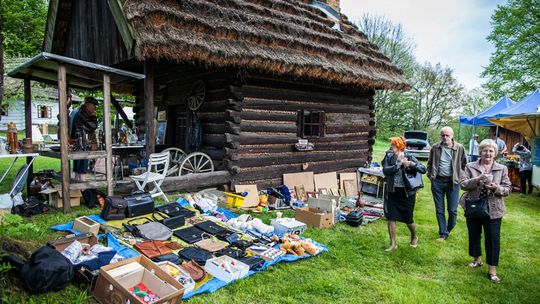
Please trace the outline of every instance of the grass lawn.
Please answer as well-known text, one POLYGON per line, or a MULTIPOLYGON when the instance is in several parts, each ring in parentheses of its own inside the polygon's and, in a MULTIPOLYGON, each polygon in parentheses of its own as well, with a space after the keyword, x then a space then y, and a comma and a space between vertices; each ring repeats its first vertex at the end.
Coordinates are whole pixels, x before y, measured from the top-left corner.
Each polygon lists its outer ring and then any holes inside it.
MULTIPOLYGON (((434 207, 429 189, 430 185, 426 180, 426 188, 419 192, 415 212, 415 220, 418 226, 419 246, 415 249, 408 246, 409 236, 405 224, 398 224, 398 250, 388 253, 383 250, 389 245, 385 219, 357 228, 341 223, 330 229, 307 229, 304 235, 328 246, 329 251, 316 257, 292 263, 281 263, 241 281, 235 282, 213 293, 194 297, 188 303, 515 303, 539 303, 540 296, 540 199, 536 191, 534 195, 522 196, 514 193, 506 199, 508 214, 503 221, 501 236, 501 255, 498 273, 503 281, 498 286, 487 279, 487 266, 477 269, 469 269, 465 266, 470 260, 467 253, 467 232, 462 209, 458 224, 448 241, 442 243, 437 241, 437 226, 434 207)), ((36 246, 63 235, 49 230, 48 226, 69 221, 81 215, 97 213, 79 206, 70 215, 56 211, 26 219, 24 229, 1 229, 1 238, 14 240, 22 246, 36 246)), ((0 276, 0 290, 4 301, 36 303, 95 303, 84 287, 71 286, 59 292, 36 296, 28 296, 20 291, 19 282, 12 274, 5 273, 0 276)), ((388 145, 377 141, 374 152, 374 161, 380 162, 388 145)), ((266 222, 275 215, 270 213, 261 216, 266 222)), ((292 210, 284 214, 293 216, 292 210)))

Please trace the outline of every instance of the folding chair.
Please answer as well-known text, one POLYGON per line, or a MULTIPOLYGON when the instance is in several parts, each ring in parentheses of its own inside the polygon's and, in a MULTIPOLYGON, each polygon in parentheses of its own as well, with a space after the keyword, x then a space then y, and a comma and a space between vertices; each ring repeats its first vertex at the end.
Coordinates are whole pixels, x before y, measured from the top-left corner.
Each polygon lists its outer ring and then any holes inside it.
POLYGON ((150 191, 151 197, 161 196, 168 202, 169 202, 166 196, 160 187, 167 174, 168 170, 170 156, 168 150, 167 152, 155 153, 151 154, 149 160, 148 165, 147 172, 139 175, 130 176, 133 180, 139 190, 143 191, 148 183, 153 183, 154 188, 150 191))

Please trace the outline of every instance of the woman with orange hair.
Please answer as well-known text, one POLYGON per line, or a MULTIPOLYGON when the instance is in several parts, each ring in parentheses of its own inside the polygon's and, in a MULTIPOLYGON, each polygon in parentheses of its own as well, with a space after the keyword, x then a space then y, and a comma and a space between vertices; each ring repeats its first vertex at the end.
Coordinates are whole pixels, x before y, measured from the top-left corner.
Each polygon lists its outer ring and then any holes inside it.
POLYGON ((396 222, 402 222, 407 224, 411 234, 410 246, 415 248, 417 246, 418 238, 416 234, 416 226, 413 219, 413 214, 416 195, 416 191, 422 187, 417 185, 413 189, 409 179, 417 174, 422 174, 426 173, 426 168, 413 156, 405 152, 406 142, 404 137, 390 137, 391 147, 387 152, 382 162, 383 170, 386 182, 385 201, 385 215, 388 221, 388 228, 390 239, 390 246, 385 251, 397 250, 396 235, 396 222))

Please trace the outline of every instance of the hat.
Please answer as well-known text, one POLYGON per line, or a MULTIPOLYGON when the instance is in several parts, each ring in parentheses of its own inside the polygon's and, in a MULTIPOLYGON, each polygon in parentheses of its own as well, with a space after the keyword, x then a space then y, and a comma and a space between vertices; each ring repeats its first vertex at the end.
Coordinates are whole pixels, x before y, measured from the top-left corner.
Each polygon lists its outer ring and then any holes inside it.
POLYGON ((99 104, 97 100, 93 97, 89 96, 87 96, 84 101, 84 103, 88 103, 89 102, 95 105, 96 106, 100 105, 99 104))
POLYGON ((473 138, 477 138, 478 136, 478 134, 473 134, 472 136, 473 138))

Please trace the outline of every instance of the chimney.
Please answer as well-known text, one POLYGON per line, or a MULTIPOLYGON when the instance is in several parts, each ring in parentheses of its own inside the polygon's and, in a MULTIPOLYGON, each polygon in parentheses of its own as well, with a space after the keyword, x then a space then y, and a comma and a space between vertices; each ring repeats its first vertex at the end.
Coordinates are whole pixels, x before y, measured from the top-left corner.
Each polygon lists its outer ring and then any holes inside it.
POLYGON ((336 12, 340 13, 340 0, 326 0, 327 5, 328 5, 333 8, 336 12))

